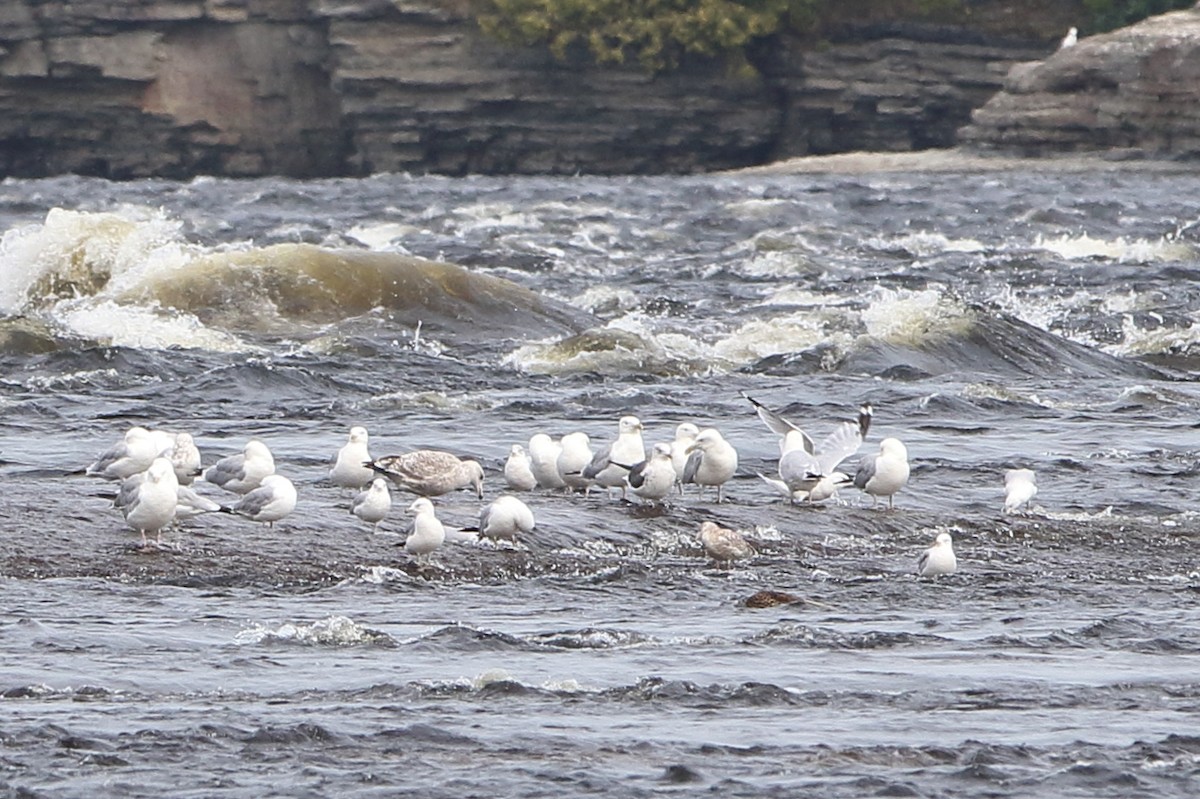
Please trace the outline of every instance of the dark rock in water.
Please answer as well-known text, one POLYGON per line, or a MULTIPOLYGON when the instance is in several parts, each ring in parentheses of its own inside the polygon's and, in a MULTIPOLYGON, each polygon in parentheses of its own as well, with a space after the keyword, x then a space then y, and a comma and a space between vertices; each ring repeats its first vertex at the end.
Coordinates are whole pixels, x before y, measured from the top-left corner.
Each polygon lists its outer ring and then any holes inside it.
POLYGON ((696 771, 686 766, 678 764, 674 764, 667 767, 658 781, 663 783, 676 784, 686 784, 699 782, 703 782, 703 777, 696 771))
POLYGON ((971 124, 960 131, 960 141, 968 146, 1033 155, 1107 150, 1114 157, 1200 157, 1200 7, 1151 17, 1138 24, 1109 33, 1085 38, 1041 61, 1013 66, 1002 91, 973 113, 971 124))
POLYGON ((744 600, 742 604, 746 607, 760 609, 792 604, 797 604, 805 602, 802 598, 786 592, 771 590, 760 590, 744 600))

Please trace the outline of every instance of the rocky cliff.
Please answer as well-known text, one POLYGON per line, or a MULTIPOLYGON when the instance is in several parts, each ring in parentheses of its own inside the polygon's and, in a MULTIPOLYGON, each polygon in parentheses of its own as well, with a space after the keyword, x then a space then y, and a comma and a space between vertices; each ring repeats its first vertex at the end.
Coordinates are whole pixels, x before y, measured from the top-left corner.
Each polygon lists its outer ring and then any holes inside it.
POLYGON ((973 114, 972 123, 961 131, 961 141, 969 147, 1030 155, 1107 150, 1118 154, 1182 158, 1200 157, 1200 5, 1193 9, 1164 14, 1112 33, 1081 39, 1073 46, 1061 49, 1043 61, 1014 65, 1002 91, 973 114))
POLYGON ((755 56, 759 74, 735 77, 718 61, 694 61, 675 74, 653 76, 637 69, 556 63, 545 51, 509 49, 484 37, 451 0, 8 0, 0 5, 0 174, 26 177, 71 172, 122 179, 146 176, 184 177, 196 174, 326 176, 391 171, 522 174, 687 172, 737 167, 794 155, 864 149, 903 150, 950 144, 973 110, 998 89, 1011 64, 1046 55, 1052 43, 987 36, 958 29, 886 26, 847 31, 820 50, 781 38, 755 56))

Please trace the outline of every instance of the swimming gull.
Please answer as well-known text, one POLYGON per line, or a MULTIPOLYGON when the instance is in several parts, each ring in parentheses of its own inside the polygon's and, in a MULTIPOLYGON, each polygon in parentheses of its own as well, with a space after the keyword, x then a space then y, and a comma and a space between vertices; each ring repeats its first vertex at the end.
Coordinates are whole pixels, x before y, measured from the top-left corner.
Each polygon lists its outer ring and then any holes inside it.
POLYGON ((917 562, 917 574, 922 577, 943 575, 954 573, 957 567, 957 560, 952 547, 952 539, 949 533, 943 532, 937 535, 933 546, 924 551, 917 562))
POLYGON ((121 480, 135 474, 146 470, 160 453, 152 434, 145 427, 135 426, 127 430, 122 440, 101 454, 86 470, 86 474, 113 480, 121 480))
POLYGON ((459 458, 451 453, 435 450, 415 450, 404 454, 385 457, 366 464, 377 473, 390 479, 399 487, 425 497, 438 496, 466 487, 473 487, 478 498, 482 498, 484 473, 481 465, 475 460, 459 458))
POLYGON ((509 495, 502 495, 486 506, 481 512, 477 531, 480 536, 493 539, 515 540, 518 533, 531 533, 535 527, 535 518, 531 509, 519 498, 509 495))
POLYGON ((538 433, 531 437, 529 441, 528 451, 530 458, 530 467, 539 487, 546 489, 563 488, 565 484, 558 471, 557 462, 562 449, 560 443, 555 441, 548 435, 544 433, 538 433))
POLYGON ((593 457, 590 445, 590 440, 587 434, 582 432, 573 432, 561 437, 561 451, 557 460, 557 466, 559 477, 570 490, 586 489, 592 482, 583 476, 583 471, 590 463, 593 457))
POLYGON ((583 469, 583 477, 590 480, 595 484, 609 489, 620 488, 624 497, 626 489, 626 479, 631 465, 639 463, 647 459, 642 436, 643 424, 636 416, 628 415, 620 418, 618 422, 618 434, 617 438, 596 452, 589 464, 583 469))
POLYGON ((161 543, 161 530, 174 519, 178 502, 177 494, 178 484, 170 459, 159 456, 151 462, 142 479, 131 483, 120 507, 126 522, 131 528, 141 533, 143 546, 148 546, 147 533, 155 533, 157 541, 161 543))
POLYGON ((670 446, 672 463, 676 473, 676 482, 682 494, 682 476, 685 468, 688 455, 687 448, 691 446, 699 432, 698 426, 689 422, 683 422, 676 427, 675 436, 670 446))
POLYGON ((347 442, 336 453, 334 464, 329 473, 329 478, 335 485, 345 488, 361 489, 371 483, 374 478, 374 471, 363 464, 373 460, 369 453, 369 434, 365 427, 353 426, 349 431, 347 442))
POLYGON ((755 554, 755 550, 745 539, 741 534, 734 530, 721 527, 712 521, 705 521, 701 525, 698 537, 707 555, 716 562, 722 563, 727 567, 735 560, 750 558, 755 554))
POLYGON ((636 464, 629 470, 627 478, 628 484, 634 494, 643 499, 658 503, 663 501, 674 490, 677 475, 672 461, 670 443, 655 443, 649 458, 636 464))
POLYGON ((202 472, 202 462, 200 453, 191 434, 186 432, 181 432, 173 435, 173 442, 170 457, 178 482, 185 486, 191 485, 202 472))
POLYGON ((504 465, 503 474, 506 485, 513 491, 530 491, 539 484, 534 474, 530 456, 520 444, 513 444, 504 465))
POLYGON ((287 517, 295 508, 297 501, 297 493, 292 481, 280 474, 271 474, 264 477, 258 487, 248 492, 234 506, 222 506, 222 511, 243 516, 252 520, 265 523, 271 528, 275 522, 287 517))
POLYGON ((700 486, 702 495, 704 486, 715 486, 717 490, 717 503, 722 501, 724 483, 733 477, 739 464, 736 449, 726 441, 716 428, 707 428, 699 433, 696 439, 688 449, 689 457, 684 469, 683 483, 694 483, 700 486))
POLYGON ((1014 513, 1031 501, 1038 491, 1035 472, 1030 469, 1009 469, 1005 474, 1005 492, 1004 513, 1014 513))
POLYGON ((432 502, 423 496, 411 502, 408 510, 414 516, 412 527, 404 546, 407 553, 415 557, 418 561, 427 560, 429 555, 442 546, 445 539, 445 528, 437 516, 432 502))
POLYGON ((272 454, 267 446, 259 439, 252 439, 244 445, 242 453, 228 456, 209 467, 203 473, 203 480, 234 493, 246 494, 258 487, 266 477, 274 473, 275 466, 272 454))
POLYGON ((879 497, 887 497, 889 510, 894 508, 894 494, 904 487, 908 480, 910 472, 905 445, 897 439, 889 437, 881 441, 879 454, 865 456, 861 461, 853 481, 855 486, 873 496, 873 505, 878 503, 879 497))
POLYGON ((839 484, 848 481, 848 476, 835 469, 840 463, 858 451, 869 428, 873 411, 868 403, 860 408, 856 422, 844 421, 824 439, 810 450, 802 446, 789 447, 781 456, 778 467, 780 480, 793 500, 806 499, 810 504, 832 498, 839 484))
POLYGON ((392 505, 392 501, 387 480, 382 477, 375 477, 367 488, 356 495, 352 502, 351 513, 363 521, 372 525, 373 531, 377 531, 379 524, 388 514, 392 505))

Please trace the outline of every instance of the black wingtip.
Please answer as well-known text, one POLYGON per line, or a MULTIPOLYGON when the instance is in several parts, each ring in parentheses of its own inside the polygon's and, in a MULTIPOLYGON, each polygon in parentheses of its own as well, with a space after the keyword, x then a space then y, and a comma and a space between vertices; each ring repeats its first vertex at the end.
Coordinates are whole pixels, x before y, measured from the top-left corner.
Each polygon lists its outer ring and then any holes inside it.
POLYGON ((873 415, 873 409, 870 403, 865 403, 859 408, 858 422, 861 436, 865 439, 869 430, 873 415))

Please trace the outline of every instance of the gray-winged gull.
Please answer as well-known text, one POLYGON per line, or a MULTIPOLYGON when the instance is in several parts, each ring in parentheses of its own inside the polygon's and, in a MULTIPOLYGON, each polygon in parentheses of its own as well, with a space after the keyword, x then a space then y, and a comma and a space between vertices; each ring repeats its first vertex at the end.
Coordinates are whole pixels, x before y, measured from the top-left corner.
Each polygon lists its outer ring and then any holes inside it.
POLYGON ((174 519, 178 502, 177 491, 179 485, 170 460, 164 456, 152 460, 143 479, 129 482, 122 486, 121 510, 127 524, 133 529, 141 533, 143 546, 148 546, 147 533, 154 533, 161 542, 161 530, 174 519))
POLYGON ((338 486, 345 488, 361 489, 371 483, 374 478, 374 471, 363 464, 372 460, 369 451, 369 434, 364 426, 352 426, 349 432, 347 442, 337 451, 334 464, 329 473, 330 481, 338 486))
POLYGON ((429 555, 441 547, 445 540, 445 528, 437 516, 432 502, 423 496, 409 504, 408 511, 414 516, 410 532, 404 546, 406 552, 420 561, 427 560, 429 555))
POLYGON ((531 457, 520 444, 513 444, 504 465, 503 474, 506 485, 513 491, 531 491, 539 484, 533 472, 531 457))
POLYGON ((356 495, 351 504, 351 513, 363 521, 372 525, 373 532, 377 530, 380 522, 385 518, 390 511, 392 502, 387 480, 382 477, 375 477, 368 487, 356 495))
POLYGON ((583 477, 604 488, 620 488, 624 496, 629 467, 647 459, 642 436, 643 424, 636 416, 629 415, 619 418, 617 438, 597 451, 583 471, 583 477))
POLYGON ((263 478, 259 486, 248 492, 235 505, 222 507, 221 511, 243 516, 252 520, 265 523, 271 528, 275 522, 287 517, 294 509, 297 503, 297 492, 292 482, 287 478, 278 474, 270 474, 263 478))
POLYGON ((906 485, 910 472, 905 445, 897 439, 889 437, 881 441, 879 454, 865 456, 861 461, 854 477, 854 486, 873 496, 873 505, 877 504, 879 497, 887 497, 889 509, 894 507, 894 494, 906 485))
POLYGON ((266 444, 257 439, 252 439, 244 445, 242 453, 228 456, 219 460, 203 472, 203 480, 235 493, 246 494, 258 487, 266 477, 276 472, 273 456, 266 444))
POLYGON ((957 566, 957 560, 952 545, 952 539, 949 533, 943 532, 937 535, 933 546, 924 551, 917 562, 917 574, 922 577, 955 573, 957 566))
POLYGON ((693 444, 688 449, 689 455, 684 472, 682 483, 694 483, 700 486, 702 495, 704 486, 715 486, 717 490, 717 502, 721 503, 723 496, 723 485, 735 474, 738 464, 738 456, 735 448, 726 441, 719 431, 714 428, 708 428, 700 432, 693 444))
POLYGON ((1012 469, 1005 472, 1005 490, 1004 513, 1014 513, 1031 501, 1038 491, 1035 472, 1030 469, 1012 469))

